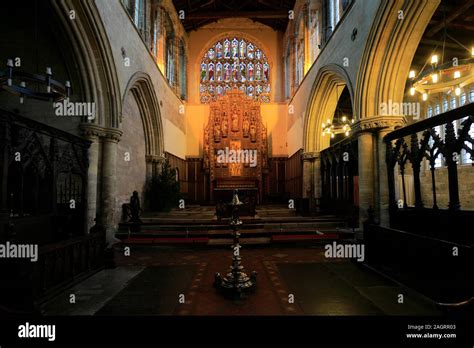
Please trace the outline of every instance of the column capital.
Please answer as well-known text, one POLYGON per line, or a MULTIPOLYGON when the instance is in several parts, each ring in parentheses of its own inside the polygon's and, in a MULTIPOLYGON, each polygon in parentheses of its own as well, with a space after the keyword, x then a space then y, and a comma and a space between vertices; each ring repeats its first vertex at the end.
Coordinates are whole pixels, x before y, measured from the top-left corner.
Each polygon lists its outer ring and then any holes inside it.
POLYGON ((396 116, 377 116, 361 119, 356 122, 352 127, 352 133, 355 134, 366 132, 373 132, 378 131, 382 129, 391 131, 398 127, 403 127, 406 123, 406 119, 404 115, 398 115, 396 116))
POLYGON ((104 128, 104 134, 103 139, 106 141, 119 142, 122 135, 123 135, 123 131, 117 128, 104 128))
POLYGON ((151 163, 163 163, 166 159, 166 158, 163 154, 161 155, 147 155, 145 156, 146 160, 146 162, 151 163))
POLYGON ((83 137, 93 141, 100 137, 104 136, 104 128, 98 125, 90 123, 83 123, 79 125, 80 131, 83 137))
POLYGON ((302 152, 302 157, 303 161, 307 161, 317 159, 321 158, 320 157, 320 152, 304 152, 303 154, 302 152))
POLYGON ((101 138, 107 141, 111 141, 118 142, 120 139, 123 133, 120 129, 114 128, 107 128, 100 126, 96 124, 88 123, 84 123, 79 126, 83 136, 92 141, 97 140, 97 138, 101 138))

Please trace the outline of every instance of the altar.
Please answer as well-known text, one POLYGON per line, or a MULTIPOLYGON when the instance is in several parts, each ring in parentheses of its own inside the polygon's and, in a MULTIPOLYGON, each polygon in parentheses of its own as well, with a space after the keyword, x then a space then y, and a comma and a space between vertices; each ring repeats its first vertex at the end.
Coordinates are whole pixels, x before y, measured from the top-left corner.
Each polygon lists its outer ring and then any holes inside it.
POLYGON ((243 202, 249 204, 248 208, 242 207, 243 214, 250 213, 254 210, 255 205, 260 203, 262 199, 262 186, 268 171, 267 134, 266 128, 262 121, 259 102, 255 101, 239 90, 235 88, 210 103, 210 113, 208 123, 204 130, 203 148, 204 156, 203 165, 209 179, 209 195, 213 203, 228 203, 232 198, 232 190, 238 189, 243 202))

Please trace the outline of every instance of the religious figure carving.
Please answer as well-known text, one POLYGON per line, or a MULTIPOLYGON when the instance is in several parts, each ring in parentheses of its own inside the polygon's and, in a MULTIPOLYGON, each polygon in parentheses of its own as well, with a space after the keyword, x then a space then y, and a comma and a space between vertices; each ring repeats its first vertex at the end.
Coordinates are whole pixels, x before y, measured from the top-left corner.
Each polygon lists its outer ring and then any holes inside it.
POLYGON ((255 124, 252 123, 250 126, 250 138, 252 142, 255 142, 256 140, 256 128, 255 124))
POLYGON ((238 130, 238 116, 235 110, 234 109, 232 116, 231 115, 232 121, 232 130, 233 132, 237 132, 238 130))
POLYGON ((218 125, 217 123, 214 127, 214 142, 219 142, 221 137, 221 131, 219 123, 218 125))
POLYGON ((209 188, 212 195, 218 195, 216 188, 227 189, 235 186, 260 189, 268 170, 268 160, 266 146, 266 131, 262 121, 259 104, 249 98, 244 91, 240 91, 238 86, 230 85, 226 94, 211 102, 209 120, 204 132, 203 148, 204 152, 204 167, 211 183, 209 188), (261 170, 265 166, 265 173, 261 170))
POLYGON ((224 119, 222 123, 222 135, 223 137, 227 137, 228 133, 228 122, 227 118, 224 118, 224 119))
POLYGON ((244 137, 248 137, 249 135, 250 124, 249 123, 248 118, 245 118, 243 121, 243 128, 242 126, 243 131, 243 135, 244 137))

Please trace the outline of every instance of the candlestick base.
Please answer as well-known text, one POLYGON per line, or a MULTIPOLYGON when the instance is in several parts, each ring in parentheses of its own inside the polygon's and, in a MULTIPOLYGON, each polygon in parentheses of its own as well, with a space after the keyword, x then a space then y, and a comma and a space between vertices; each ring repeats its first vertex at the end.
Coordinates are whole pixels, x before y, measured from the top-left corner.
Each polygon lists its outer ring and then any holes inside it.
POLYGON ((226 297, 234 299, 240 299, 245 298, 245 294, 254 291, 256 287, 256 280, 257 272, 253 271, 249 277, 245 272, 240 271, 236 272, 229 272, 226 276, 222 277, 220 273, 216 273, 215 276, 214 286, 226 297))

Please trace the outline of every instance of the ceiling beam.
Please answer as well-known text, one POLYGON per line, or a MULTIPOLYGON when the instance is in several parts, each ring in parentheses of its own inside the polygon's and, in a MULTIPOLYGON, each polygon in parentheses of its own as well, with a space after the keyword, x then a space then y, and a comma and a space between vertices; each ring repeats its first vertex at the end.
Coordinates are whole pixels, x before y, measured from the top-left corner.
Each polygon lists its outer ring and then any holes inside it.
POLYGON ((220 12, 197 13, 187 14, 185 19, 190 20, 214 19, 231 18, 243 17, 246 18, 271 19, 279 19, 288 18, 288 11, 222 11, 220 12))
MULTIPOLYGON (((263 0, 257 0, 257 4, 258 3, 270 8, 274 8, 276 7, 275 4, 271 3, 267 2, 269 1, 263 0)), ((282 7, 280 6, 278 6, 278 9, 282 9, 282 7)))
POLYGON ((465 14, 470 7, 474 5, 474 0, 467 0, 467 1, 449 13, 445 20, 446 21, 442 21, 429 30, 429 32, 425 35, 429 38, 432 37, 438 32, 446 25, 454 20, 460 16, 465 14))
MULTIPOLYGON (((466 22, 462 21, 464 22, 453 22, 448 24, 448 28, 451 29, 459 29, 469 31, 474 31, 474 24, 470 24, 466 22)), ((433 25, 439 24, 441 22, 436 21, 432 23, 434 24, 433 25)))
MULTIPOLYGON (((422 39, 420 42, 420 44, 424 45, 433 46, 437 46, 441 49, 443 45, 443 41, 426 39, 422 39)), ((452 42, 445 42, 445 46, 446 48, 450 48, 456 50, 465 51, 465 49, 457 44, 452 42)))

